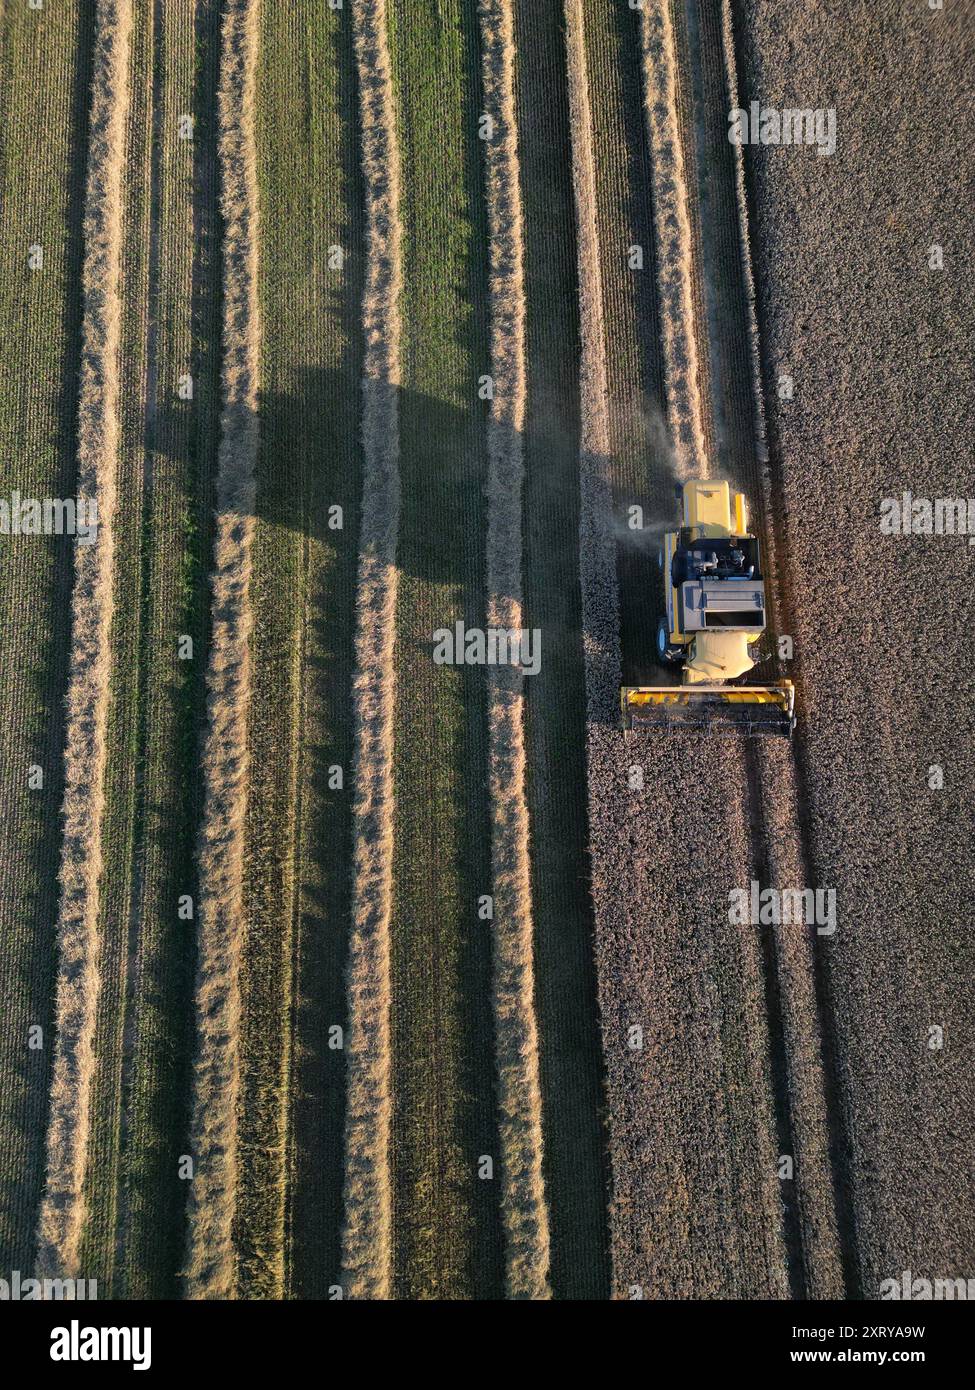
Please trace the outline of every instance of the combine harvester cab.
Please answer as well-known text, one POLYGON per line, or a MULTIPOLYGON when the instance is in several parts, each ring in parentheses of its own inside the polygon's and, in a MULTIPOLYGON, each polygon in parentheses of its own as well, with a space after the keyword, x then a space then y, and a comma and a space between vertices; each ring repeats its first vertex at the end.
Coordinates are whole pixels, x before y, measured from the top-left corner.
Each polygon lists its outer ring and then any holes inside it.
POLYGON ((732 685, 756 664, 749 649, 766 629, 765 591, 757 538, 748 532, 746 502, 742 493, 731 494, 728 482, 693 480, 682 486, 682 527, 665 535, 660 557, 666 610, 658 625, 657 654, 662 664, 682 667, 681 685, 624 687, 621 696, 624 730, 657 734, 682 730, 704 734, 790 737, 795 725, 793 684, 787 680, 767 685, 732 685))

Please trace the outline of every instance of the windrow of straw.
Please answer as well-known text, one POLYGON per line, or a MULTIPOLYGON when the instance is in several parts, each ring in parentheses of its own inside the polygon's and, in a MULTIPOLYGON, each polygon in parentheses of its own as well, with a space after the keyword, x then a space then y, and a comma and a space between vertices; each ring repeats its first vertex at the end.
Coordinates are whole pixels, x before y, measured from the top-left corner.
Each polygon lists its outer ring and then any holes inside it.
POLYGON ((197 1038, 191 1130, 194 1175, 190 1187, 186 1293, 194 1298, 228 1298, 235 1293, 234 1221, 237 1179, 237 1109, 240 1086, 240 964, 243 936, 243 859, 248 770, 247 724, 250 699, 251 550, 255 521, 255 472, 258 448, 258 381, 260 328, 258 298, 259 219, 254 121, 260 0, 228 0, 224 14, 218 100, 224 297, 221 436, 218 456, 216 529, 212 577, 212 631, 208 674, 207 725, 203 758, 205 793, 199 845, 199 948, 196 991, 197 1038))
MULTIPOLYGON (((543 1138, 534 988, 532 892, 526 781, 523 674, 517 665, 490 666, 488 708, 494 909, 494 998, 502 1170, 502 1211, 507 1241, 507 1290, 515 1298, 548 1298, 549 1228, 542 1165, 543 1138)), ((487 626, 516 633, 523 628, 522 559, 523 434, 526 402, 525 312, 522 209, 515 115, 513 17, 505 0, 482 0, 480 7, 485 108, 494 125, 485 147, 487 206, 490 236, 491 366, 494 390, 488 425, 487 626)))
POLYGON ((93 544, 76 544, 69 685, 67 694, 61 897, 58 925, 59 964, 56 1005, 56 1047, 51 1085, 45 1191, 39 1216, 38 1265, 42 1276, 75 1275, 84 1220, 84 1186, 90 1124, 91 1094, 96 1062, 93 1047, 100 982, 100 888, 113 606, 114 558, 113 527, 119 430, 120 282, 126 118, 129 100, 129 53, 132 17, 129 0, 99 0, 92 68, 89 157, 84 222, 83 320, 78 419, 78 497, 97 507, 97 535, 93 544))
POLYGON ((669 0, 645 0, 640 12, 644 96, 651 160, 659 311, 663 345, 666 400, 675 468, 680 478, 706 475, 708 468, 698 367, 697 329, 693 289, 693 235, 688 206, 687 178, 678 117, 678 60, 669 0))
POLYGON ((589 721, 616 718, 620 684, 619 603, 609 470, 610 433, 604 310, 600 266, 600 247, 596 216, 596 176, 592 135, 593 127, 581 0, 565 0, 566 33, 572 139, 572 173, 576 209, 581 348, 580 381, 581 431, 580 454, 580 545, 583 635, 589 721))
POLYGON ((388 1299, 392 1288, 392 1187, 389 1152, 391 1123, 390 928, 393 882, 395 665, 394 658, 397 575, 395 564, 400 502, 398 403, 401 281, 400 172, 395 127, 386 0, 364 0, 355 7, 355 45, 360 89, 362 157, 367 217, 367 265, 363 305, 364 349, 362 421, 364 475, 356 622, 355 733, 355 846, 353 868, 353 918, 347 981, 349 1014, 343 1286, 346 1297, 388 1299))

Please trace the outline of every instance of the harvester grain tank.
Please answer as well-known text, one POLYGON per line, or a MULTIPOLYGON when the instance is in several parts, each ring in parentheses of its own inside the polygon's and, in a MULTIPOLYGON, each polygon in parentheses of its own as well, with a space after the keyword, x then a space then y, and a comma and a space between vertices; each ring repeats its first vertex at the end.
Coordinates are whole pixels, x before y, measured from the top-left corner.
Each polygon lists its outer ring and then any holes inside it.
POLYGON ((666 733, 682 729, 700 733, 791 736, 794 728, 794 689, 790 680, 764 685, 734 684, 756 664, 751 648, 766 630, 765 588, 757 537, 749 532, 745 496, 731 491, 727 481, 690 480, 680 490, 682 512, 680 529, 666 533, 660 554, 665 606, 657 630, 657 655, 662 664, 681 668, 680 685, 625 687, 621 693, 624 729, 650 733, 666 733))

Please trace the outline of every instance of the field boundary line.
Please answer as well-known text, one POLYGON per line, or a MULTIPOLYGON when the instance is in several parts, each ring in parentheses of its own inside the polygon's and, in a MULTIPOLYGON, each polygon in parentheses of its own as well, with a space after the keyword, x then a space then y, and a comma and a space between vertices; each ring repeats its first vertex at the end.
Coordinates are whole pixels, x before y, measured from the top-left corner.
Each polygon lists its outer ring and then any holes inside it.
POLYGON ((91 1096, 96 1060, 93 1049, 100 984, 100 880, 103 864, 101 837, 105 797, 114 567, 113 523, 116 504, 116 472, 120 433, 118 364, 121 322, 120 290, 126 117, 129 100, 129 52, 133 18, 130 0, 98 0, 92 71, 89 154, 84 222, 83 316, 78 417, 78 496, 96 504, 98 529, 94 544, 76 544, 69 686, 67 691, 60 907, 57 931, 59 957, 55 1019, 56 1035, 46 1156, 46 1185, 38 1220, 38 1267, 42 1277, 75 1276, 85 1215, 84 1187, 91 1116, 91 1096))
POLYGON ((644 0, 639 11, 644 101, 653 184, 653 215, 656 238, 656 264, 668 419, 675 467, 680 479, 708 475, 709 469, 704 429, 704 405, 701 397, 698 352, 700 325, 696 323, 692 277, 694 246, 677 100, 678 62, 669 0, 644 0))
POLYGON ((400 377, 400 296, 402 285, 402 232, 399 215, 400 167, 385 0, 360 0, 354 10, 355 46, 360 95, 362 158, 367 227, 367 266, 362 308, 364 339, 362 394, 363 487, 355 640, 356 670, 353 689, 355 754, 355 845, 352 869, 352 922, 347 980, 349 1025, 342 1281, 346 1297, 384 1299, 391 1297, 393 1273, 392 1194, 390 1147, 392 1117, 390 924, 393 896, 395 655, 395 626, 398 577, 395 565, 400 505, 398 396, 400 377))
POLYGON ((252 620, 249 598, 255 518, 259 352, 258 252, 259 218, 255 133, 256 71, 261 0, 226 0, 221 34, 221 68, 218 92, 218 145, 223 222, 223 399, 216 488, 217 510, 211 584, 213 618, 207 684, 207 725, 203 752, 204 800, 199 842, 199 953, 196 984, 197 1043, 190 1138, 195 1170, 189 1193, 189 1235, 185 1276, 188 1297, 227 1298, 234 1296, 236 1277, 233 1235, 237 1174, 237 1107, 240 1088, 240 965, 243 942, 243 859, 248 767, 247 724, 250 693, 249 642, 252 620))
MULTIPOLYGON (((494 994, 502 1171, 502 1211, 507 1243, 507 1291, 511 1298, 549 1298, 549 1222, 542 1165, 543 1137, 533 952, 533 919, 526 775, 524 676, 519 666, 488 667, 489 784, 491 799, 494 912, 494 994)), ((523 628, 522 509, 524 474, 523 435, 527 400, 523 223, 514 90, 514 15, 505 0, 479 0, 485 109, 495 122, 491 138, 485 142, 486 197, 490 240, 489 299, 493 393, 488 420, 487 620, 489 627, 515 632, 523 628)))

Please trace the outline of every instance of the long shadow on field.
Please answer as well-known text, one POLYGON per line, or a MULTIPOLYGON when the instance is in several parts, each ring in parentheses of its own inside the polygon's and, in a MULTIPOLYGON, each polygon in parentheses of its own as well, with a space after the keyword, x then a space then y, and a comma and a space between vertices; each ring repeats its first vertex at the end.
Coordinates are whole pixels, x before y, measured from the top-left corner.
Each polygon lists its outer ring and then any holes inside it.
MULTIPOLYGON (((398 1266, 442 1261, 443 1279, 478 1297, 499 1296, 504 1284, 498 1184, 477 1179, 479 1155, 498 1152, 489 935, 475 908, 490 879, 485 666, 434 663, 434 629, 485 622, 484 404, 476 400, 468 412, 406 389, 400 393, 402 506, 400 526, 397 668, 402 694, 397 713, 398 820, 394 922, 394 1162, 398 1266), (438 1228, 464 1210, 466 1237, 438 1228), (450 1255, 465 1245, 464 1269, 450 1255)), ((348 938, 353 788, 351 774, 336 788, 335 768, 351 769, 353 755, 352 681, 361 471, 358 389, 343 370, 306 369, 295 374, 293 389, 261 396, 257 548, 293 555, 280 567, 294 591, 277 596, 273 612, 308 612, 290 636, 255 633, 255 654, 287 667, 300 643, 302 826, 295 857, 294 1048, 290 1093, 291 1190, 288 1196, 291 1288, 298 1296, 323 1297, 339 1277, 345 1059, 330 1043, 330 1027, 346 1023, 344 976, 348 938)), ((602 1063, 597 1022, 586 820, 584 671, 578 617, 578 444, 571 428, 555 437, 525 436, 526 461, 555 471, 568 499, 558 523, 525 507, 532 553, 559 559, 558 592, 544 592, 526 575, 526 625, 541 630, 540 673, 525 678, 532 834, 544 838, 545 875, 534 884, 539 921, 553 892, 559 901, 559 931, 538 929, 536 960, 545 1121, 545 1162, 553 1235, 553 1270, 587 1261, 608 1293, 602 1063)))

